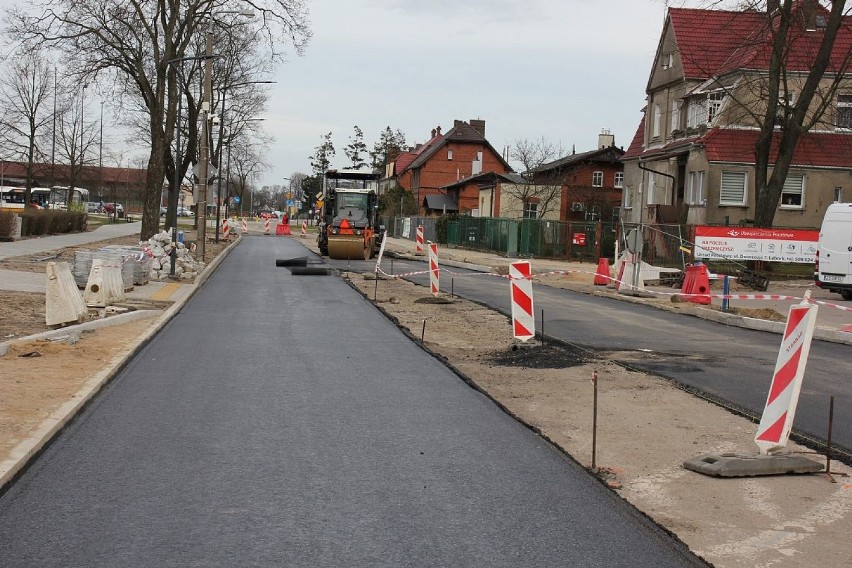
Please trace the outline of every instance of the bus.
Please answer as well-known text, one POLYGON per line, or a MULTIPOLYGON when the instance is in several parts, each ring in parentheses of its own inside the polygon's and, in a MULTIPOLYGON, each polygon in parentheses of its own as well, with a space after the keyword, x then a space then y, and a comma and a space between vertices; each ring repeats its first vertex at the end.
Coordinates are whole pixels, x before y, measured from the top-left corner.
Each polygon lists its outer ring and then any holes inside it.
MULTIPOLYGON (((54 208, 59 209, 68 209, 69 205, 79 208, 84 208, 89 199, 89 190, 82 188, 73 188, 56 186, 52 188, 36 187, 31 188, 30 207, 40 209, 54 208)), ((25 188, 12 186, 0 186, 0 209, 24 209, 24 202, 25 188)))

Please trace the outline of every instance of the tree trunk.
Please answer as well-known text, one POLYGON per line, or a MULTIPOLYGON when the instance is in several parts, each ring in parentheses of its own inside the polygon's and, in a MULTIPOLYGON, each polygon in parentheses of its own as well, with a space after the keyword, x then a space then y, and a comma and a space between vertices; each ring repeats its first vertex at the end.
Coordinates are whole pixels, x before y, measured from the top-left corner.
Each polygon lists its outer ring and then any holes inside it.
POLYGON ((140 237, 144 241, 159 232, 160 219, 159 214, 165 169, 163 155, 163 150, 165 143, 165 138, 160 129, 154 129, 152 134, 151 147, 147 169, 144 197, 142 225, 140 237))

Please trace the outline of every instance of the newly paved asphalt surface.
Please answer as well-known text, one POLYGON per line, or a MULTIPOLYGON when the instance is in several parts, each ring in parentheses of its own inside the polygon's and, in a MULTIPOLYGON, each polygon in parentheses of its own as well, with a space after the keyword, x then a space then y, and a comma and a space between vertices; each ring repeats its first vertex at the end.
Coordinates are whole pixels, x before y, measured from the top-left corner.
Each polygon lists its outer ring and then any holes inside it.
POLYGON ((630 566, 701 566, 701 562, 544 441, 508 416, 415 345, 339 277, 293 276, 273 261, 305 253, 292 239, 245 238, 170 324, 144 349, 0 499, 0 565, 5 567, 58 566, 630 566))
MULTIPOLYGON (((781 335, 736 327, 626 302, 545 286, 535 286, 534 291, 536 326, 540 329, 543 310, 546 334, 564 341, 606 351, 617 351, 617 358, 638 369, 674 379, 758 416, 762 413, 781 343, 781 335)), ((823 441, 827 435, 830 396, 835 396, 833 442, 852 457, 852 422, 848 413, 852 405, 852 389, 848 381, 852 374, 852 346, 813 340, 795 420, 795 431, 823 441)), ((452 277, 452 286, 455 293, 510 314, 509 290, 506 280, 479 275, 475 277, 452 277)), ((425 269, 424 262, 395 261, 395 273, 425 269)), ((427 286, 429 276, 421 274, 410 279, 427 286)), ((450 279, 442 274, 441 291, 449 291, 450 279)), ((453 268, 461 274, 467 271, 453 268)))

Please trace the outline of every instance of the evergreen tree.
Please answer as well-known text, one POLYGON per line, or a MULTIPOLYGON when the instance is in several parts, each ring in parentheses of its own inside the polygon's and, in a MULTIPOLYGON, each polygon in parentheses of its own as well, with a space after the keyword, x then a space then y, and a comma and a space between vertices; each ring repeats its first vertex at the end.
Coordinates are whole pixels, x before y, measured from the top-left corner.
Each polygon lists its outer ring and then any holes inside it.
POLYGON ((325 172, 329 169, 331 162, 331 158, 336 154, 332 141, 332 131, 322 137, 322 143, 316 147, 314 155, 309 157, 311 166, 315 175, 321 178, 325 175, 325 172))
POLYGON ((363 131, 356 125, 354 128, 354 136, 350 140, 350 144, 343 150, 350 162, 350 168, 355 169, 361 169, 369 165, 363 160, 367 152, 367 147, 363 140, 363 131))
POLYGON ((395 159, 404 149, 406 144, 404 133, 398 129, 394 133, 388 125, 380 135, 380 139, 374 145, 373 149, 370 153, 371 164, 374 170, 381 170, 385 164, 395 159))

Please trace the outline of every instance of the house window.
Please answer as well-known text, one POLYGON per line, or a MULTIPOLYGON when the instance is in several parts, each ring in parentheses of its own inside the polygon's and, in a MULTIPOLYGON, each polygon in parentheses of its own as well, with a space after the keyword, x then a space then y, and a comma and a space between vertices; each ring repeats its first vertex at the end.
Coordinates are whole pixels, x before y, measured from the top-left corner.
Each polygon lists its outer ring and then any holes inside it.
POLYGON ((628 187, 623 193, 623 198, 622 205, 624 209, 632 209, 633 197, 632 188, 628 187))
POLYGON ((673 67, 673 53, 670 53, 663 55, 661 59, 661 63, 662 69, 669 69, 673 67))
POLYGON ((725 92, 716 92, 708 94, 707 105, 707 124, 711 125, 720 112, 724 102, 725 96, 725 92))
POLYGON ((788 108, 792 114, 792 109, 795 99, 795 92, 789 91, 788 92, 779 94, 778 102, 778 106, 776 110, 776 117, 779 122, 785 120, 788 108))
POLYGON ((739 172, 723 171, 721 175, 720 194, 720 205, 744 205, 746 201, 747 183, 747 176, 745 172, 739 172))
POLYGON ((449 160, 453 160, 453 151, 452 149, 448 149, 447 154, 447 159, 449 160))
POLYGON ((689 173, 687 194, 686 199, 687 204, 692 205, 701 206, 705 205, 704 184, 705 171, 694 171, 689 173))
POLYGON ((648 184, 647 201, 646 203, 650 205, 654 203, 654 195, 656 187, 656 175, 652 172, 648 172, 648 184))
POLYGON ((526 218, 533 219, 537 218, 537 211, 538 203, 530 202, 524 202, 523 217, 526 218))
POLYGON ((838 94, 837 111, 837 115, 836 124, 837 128, 848 129, 852 129, 852 94, 838 94))
POLYGON ((655 103, 653 113, 652 137, 656 138, 660 136, 661 119, 662 111, 661 105, 655 103))
POLYGON ((674 100, 672 104, 671 116, 670 120, 671 120, 670 128, 671 132, 679 131, 681 128, 681 113, 683 104, 683 100, 674 100))
POLYGON ((623 188, 624 174, 624 172, 616 172, 614 176, 614 187, 617 188, 623 188))
POLYGON ((593 174, 592 186, 595 187, 602 187, 603 185, 603 172, 601 171, 594 171, 593 174))
POLYGON ((688 106, 687 128, 696 128, 700 125, 705 123, 708 112, 707 109, 707 98, 701 98, 699 99, 693 99, 689 101, 688 106))
POLYGON ((834 202, 841 202, 842 200, 842 187, 839 187, 839 186, 834 188, 834 202))
POLYGON ((805 178, 804 174, 788 174, 782 189, 780 208, 790 208, 801 209, 803 206, 803 201, 805 185, 805 178))

